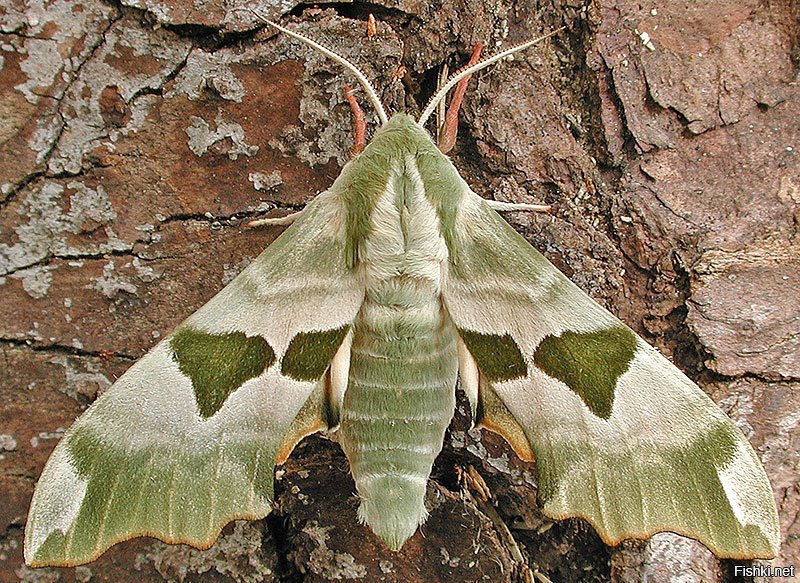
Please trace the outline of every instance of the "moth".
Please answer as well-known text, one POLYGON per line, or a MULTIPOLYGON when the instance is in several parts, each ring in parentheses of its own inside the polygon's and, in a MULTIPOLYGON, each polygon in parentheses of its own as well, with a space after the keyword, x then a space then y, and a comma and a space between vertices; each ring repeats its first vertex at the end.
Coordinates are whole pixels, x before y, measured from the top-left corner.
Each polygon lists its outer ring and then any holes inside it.
POLYGON ((333 185, 287 221, 292 224, 244 271, 133 366, 74 423, 53 452, 36 487, 25 533, 25 560, 30 566, 71 565, 92 561, 116 542, 144 535, 207 549, 230 520, 263 518, 272 509, 274 469, 307 434, 337 428, 361 500, 358 515, 390 549, 397 551, 427 518, 424 502, 427 481, 454 411, 457 378, 469 399, 474 422, 503 436, 522 459, 536 461, 541 509, 551 518, 582 517, 610 544, 667 530, 695 538, 721 557, 775 557, 779 543, 776 506, 765 472, 744 436, 701 390, 662 355, 574 285, 495 212, 516 207, 483 199, 473 192, 423 127, 450 89, 471 74, 537 41, 525 42, 459 72, 442 87, 417 120, 401 112, 389 118, 370 83, 349 61, 306 37, 271 23, 274 27, 337 60, 357 76, 382 122, 370 143, 347 163, 333 185))

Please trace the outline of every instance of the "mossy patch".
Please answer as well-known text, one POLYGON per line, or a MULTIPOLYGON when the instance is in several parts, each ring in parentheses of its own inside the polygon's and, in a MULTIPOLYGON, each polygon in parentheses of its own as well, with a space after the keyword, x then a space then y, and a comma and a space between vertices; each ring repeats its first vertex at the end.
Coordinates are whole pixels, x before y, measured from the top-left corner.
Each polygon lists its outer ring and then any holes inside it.
POLYGON ((173 359, 177 362, 181 372, 191 379, 199 411, 202 417, 207 418, 215 414, 222 406, 227 398, 246 381, 258 376, 275 361, 275 353, 266 340, 259 336, 248 337, 242 332, 219 334, 210 334, 190 328, 182 328, 175 333, 171 340, 173 359))
POLYGON ((347 325, 339 328, 322 331, 303 332, 296 335, 291 341, 282 360, 281 373, 299 381, 316 381, 324 374, 349 329, 347 325))
POLYGON ((464 329, 458 329, 459 334, 476 362, 482 374, 491 382, 505 381, 527 376, 527 366, 520 350, 513 338, 508 334, 501 335, 491 334, 486 334, 464 329))
POLYGON ((538 368, 550 376, 561 381, 577 394, 595 415, 604 419, 610 418, 612 410, 617 380, 629 367, 636 349, 636 336, 627 328, 619 326, 588 333, 579 333, 568 331, 559 336, 550 335, 544 338, 538 346, 534 355, 534 362, 538 368))

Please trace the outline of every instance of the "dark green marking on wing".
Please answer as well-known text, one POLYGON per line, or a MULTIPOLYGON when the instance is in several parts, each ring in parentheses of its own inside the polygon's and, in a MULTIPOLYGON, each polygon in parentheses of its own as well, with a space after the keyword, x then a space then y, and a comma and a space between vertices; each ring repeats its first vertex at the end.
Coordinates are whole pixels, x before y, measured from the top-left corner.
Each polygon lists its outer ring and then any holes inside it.
POLYGON ((297 334, 291 341, 283 357, 281 367, 281 373, 298 381, 316 381, 324 374, 335 354, 349 330, 349 326, 345 325, 339 328, 322 331, 302 332, 297 334))
POLYGON ((199 412, 203 418, 209 418, 221 408, 228 396, 248 380, 258 376, 273 364, 276 358, 273 349, 265 339, 259 336, 248 337, 242 332, 211 334, 190 328, 184 328, 177 331, 171 339, 173 358, 178 365, 181 372, 191 379, 199 412))
POLYGON ((527 376, 527 366, 520 350, 513 338, 508 334, 501 335, 491 334, 486 334, 464 329, 457 329, 460 335, 477 364, 479 369, 489 382, 505 381, 527 376))
POLYGON ((628 329, 620 326, 587 333, 565 332, 559 336, 550 335, 545 337, 538 346, 534 355, 534 362, 537 367, 550 376, 561 381, 580 397, 593 413, 602 419, 609 419, 611 415, 617 380, 628 369, 636 351, 636 335, 628 329))

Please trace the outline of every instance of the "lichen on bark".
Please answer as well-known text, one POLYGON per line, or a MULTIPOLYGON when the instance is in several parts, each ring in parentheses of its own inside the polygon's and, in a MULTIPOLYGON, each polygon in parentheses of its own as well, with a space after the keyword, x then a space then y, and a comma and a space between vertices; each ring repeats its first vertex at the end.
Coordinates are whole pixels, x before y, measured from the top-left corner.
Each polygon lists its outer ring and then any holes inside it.
MULTIPOLYGON (((800 150, 797 6, 748 0, 692 4, 690 11, 623 0, 536 3, 484 0, 470 3, 397 1, 309 8, 290 2, 261 3, 259 10, 335 47, 365 70, 390 109, 416 111, 433 91, 442 64, 453 70, 466 61, 475 43, 484 42, 488 52, 564 25, 568 29, 554 40, 476 76, 467 97, 453 161, 474 190, 487 198, 554 204, 552 214, 510 215, 511 223, 581 287, 672 358, 736 420, 763 459, 779 503, 784 542, 777 565, 800 564, 798 433, 800 375, 797 230, 800 219, 800 150), (378 18, 377 35, 368 38, 365 25, 370 11, 378 18)), ((242 223, 272 209, 292 212, 330 184, 350 154, 352 123, 341 88, 352 81, 338 66, 269 31, 238 3, 173 0, 58 0, 46 4, 15 0, 0 10, 0 331, 4 376, 0 389, 0 521, 0 582, 56 578, 58 570, 32 571, 20 566, 23 519, 36 478, 62 430, 139 356, 221 288, 246 258, 255 257, 280 231, 246 231, 242 223)), ((72 576, 134 581, 191 580, 212 574, 222 580, 512 581, 536 570, 556 581, 635 581, 662 576, 725 580, 729 571, 697 544, 667 537, 609 548, 581 521, 549 522, 536 511, 535 465, 522 463, 498 437, 470 430, 463 402, 434 471, 427 498, 432 518, 398 555, 387 552, 357 520, 354 490, 338 445, 317 436, 303 443, 278 473, 276 511, 264 521, 229 526, 211 552, 191 551, 147 540, 124 542, 72 576), (456 469, 472 465, 489 487, 497 519, 460 495, 456 469)))

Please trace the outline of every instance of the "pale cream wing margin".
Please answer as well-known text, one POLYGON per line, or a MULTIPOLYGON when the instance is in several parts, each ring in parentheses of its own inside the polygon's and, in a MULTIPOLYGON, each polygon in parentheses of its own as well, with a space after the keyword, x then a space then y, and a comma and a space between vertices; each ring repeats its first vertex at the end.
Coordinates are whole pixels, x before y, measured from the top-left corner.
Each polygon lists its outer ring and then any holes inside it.
POLYGON ((114 543, 141 535, 150 535, 171 543, 186 543, 203 548, 210 546, 226 523, 237 518, 261 518, 270 511, 273 494, 273 468, 303 435, 327 427, 326 368, 341 344, 363 300, 364 290, 345 262, 345 217, 339 198, 333 190, 319 195, 293 224, 242 273, 132 367, 76 421, 57 446, 38 483, 31 506, 25 536, 25 559, 29 565, 71 565, 91 561, 114 543))
POLYGON ((581 517, 589 521, 609 544, 628 538, 644 538, 660 531, 673 531, 699 540, 720 557, 773 557, 780 543, 773 492, 760 463, 745 437, 699 388, 663 356, 575 286, 474 193, 468 192, 463 198, 451 239, 451 258, 443 294, 444 302, 462 338, 461 375, 468 394, 472 394, 479 422, 505 436, 521 456, 536 458, 541 500, 545 513, 554 518, 581 517))

